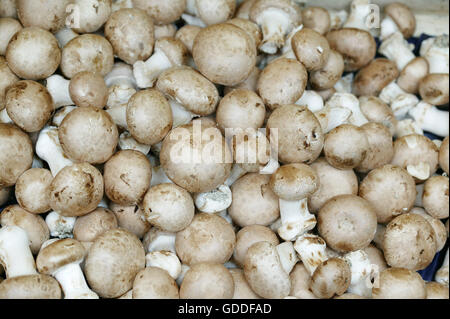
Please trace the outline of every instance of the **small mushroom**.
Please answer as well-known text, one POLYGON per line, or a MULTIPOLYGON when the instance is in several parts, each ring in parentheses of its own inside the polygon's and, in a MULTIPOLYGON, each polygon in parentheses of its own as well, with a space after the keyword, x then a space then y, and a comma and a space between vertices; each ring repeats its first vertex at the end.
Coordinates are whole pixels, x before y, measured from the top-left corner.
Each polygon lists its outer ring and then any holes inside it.
POLYGON ((186 7, 186 0, 161 1, 155 0, 133 0, 134 7, 143 10, 154 20, 156 24, 161 25, 167 24, 175 22, 180 18, 186 7))
POLYGON ((71 100, 79 107, 92 107, 102 109, 106 105, 108 97, 108 90, 104 80, 98 73, 94 73, 87 71, 77 73, 70 81, 69 86, 69 92, 71 100))
POLYGON ((424 207, 428 214, 438 219, 445 219, 449 217, 449 177, 437 175, 431 177, 425 182, 424 187, 422 198, 423 207, 424 207))
POLYGON ((387 59, 381 58, 377 58, 372 61, 367 65, 358 71, 354 79, 353 86, 353 93, 357 96, 378 96, 382 89, 391 82, 395 80, 398 76, 399 72, 397 68, 393 62, 387 59))
POLYGON ((382 166, 391 162, 394 154, 392 136, 388 128, 382 124, 370 122, 365 124, 361 127, 366 135, 369 145, 366 155, 360 165, 356 167, 356 171, 361 172, 368 172, 374 169, 382 166))
POLYGON ((313 6, 310 6, 302 10, 302 22, 305 28, 309 28, 317 32, 322 35, 326 34, 330 30, 331 26, 331 18, 329 12, 325 8, 313 6))
POLYGON ((448 237, 448 233, 443 222, 441 220, 430 215, 422 208, 418 207, 414 207, 410 212, 411 213, 417 214, 421 216, 427 220, 427 221, 432 227, 435 233, 436 242, 437 246, 437 252, 441 251, 445 246, 448 237))
POLYGON ((49 275, 37 274, 35 275, 28 275, 10 278, 7 279, 1 282, 0 287, 0 299, 62 299, 62 291, 57 281, 49 275))
POLYGON ((318 299, 313 293, 310 288, 311 277, 308 271, 303 264, 304 263, 298 262, 290 273, 291 290, 289 295, 296 297, 300 299, 318 299))
POLYGON ((81 242, 94 242, 97 237, 110 230, 118 227, 117 219, 114 213, 107 209, 100 207, 93 211, 83 216, 78 217, 74 225, 73 231, 73 235, 75 239, 81 242))
POLYGON ((202 28, 198 26, 186 24, 184 26, 177 30, 176 35, 175 33, 175 38, 182 42, 191 54, 192 53, 193 45, 194 45, 194 41, 196 37, 201 30, 202 28))
POLYGON ((104 24, 108 18, 111 14, 112 8, 112 0, 74 0, 72 6, 70 6, 66 9, 69 14, 68 21, 69 19, 69 25, 75 32, 80 33, 92 33, 98 31, 104 24))
POLYGON ((429 67, 428 63, 426 59, 422 57, 416 57, 405 66, 401 71, 397 79, 397 84, 405 91, 412 94, 417 94, 419 91, 419 84, 422 79, 427 75, 429 71, 429 67))
POLYGON ((394 32, 398 30, 402 33, 403 37, 406 39, 410 38, 413 34, 415 30, 416 26, 416 20, 414 15, 410 8, 406 5, 402 3, 398 2, 394 2, 389 4, 384 7, 385 18, 381 21, 381 37, 382 39, 387 37, 394 32))
POLYGON ((38 27, 51 32, 54 33, 63 28, 67 14, 66 9, 71 2, 70 0, 58 0, 40 1, 18 0, 16 3, 18 17, 24 27, 38 27))
POLYGON ((335 85, 341 78, 344 71, 344 60, 341 54, 334 50, 330 49, 328 56, 323 66, 318 70, 310 72, 309 76, 309 80, 313 88, 317 90, 325 90, 333 88, 335 85))
POLYGON ((424 101, 429 103, 433 105, 446 105, 449 101, 449 74, 439 73, 433 73, 427 75, 420 80, 419 85, 419 93, 421 97, 424 101))
POLYGON ((372 295, 373 299, 426 299, 426 285, 422 278, 417 272, 402 268, 393 267, 385 270, 380 273, 378 286, 374 286, 372 289, 372 295))
POLYGON ((313 293, 319 298, 323 299, 327 299, 331 298, 335 295, 342 295, 349 287, 351 279, 351 275, 350 268, 346 262, 339 258, 330 258, 319 265, 311 277, 310 288, 313 293))
POLYGON ((305 67, 309 71, 316 71, 322 69, 325 65, 328 59, 330 51, 330 47, 326 38, 319 33, 311 29, 303 28, 292 37, 292 48, 297 58, 305 67))
POLYGON ((115 215, 118 223, 118 226, 132 233, 141 239, 146 233, 150 230, 151 226, 145 219, 143 210, 137 206, 124 206, 113 203, 112 202, 109 206, 111 210, 115 215))
POLYGON ((371 122, 381 123, 389 129, 392 136, 396 132, 397 124, 398 122, 391 108, 384 102, 380 98, 373 96, 359 96, 359 102, 361 111, 366 118, 371 122))
POLYGON ((140 271, 136 276, 133 283, 133 290, 132 295, 133 299, 179 299, 179 290, 177 285, 174 279, 164 270, 160 268, 154 267, 147 267, 140 271))
POLYGON ((50 185, 53 179, 52 173, 48 170, 43 168, 31 168, 23 173, 17 180, 15 188, 15 196, 20 206, 27 211, 34 214, 39 214, 47 212, 51 209, 50 204, 50 185))

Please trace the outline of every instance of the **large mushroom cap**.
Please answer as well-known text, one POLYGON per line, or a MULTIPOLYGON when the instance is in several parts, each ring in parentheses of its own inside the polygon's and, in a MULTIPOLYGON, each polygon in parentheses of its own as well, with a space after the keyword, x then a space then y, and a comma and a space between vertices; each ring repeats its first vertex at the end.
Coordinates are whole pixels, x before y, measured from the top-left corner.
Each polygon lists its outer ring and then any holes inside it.
POLYGON ((0 299, 62 299, 62 292, 59 283, 53 277, 42 274, 31 275, 9 278, 1 282, 0 287, 0 299))
POLYGON ((17 0, 16 3, 18 17, 24 27, 39 27, 54 33, 64 27, 67 14, 66 8, 71 2, 71 0, 30 0, 17 0))
POLYGON ((36 264, 37 268, 40 273, 50 275, 54 274, 57 270, 66 265, 73 263, 80 263, 83 259, 85 255, 85 250, 82 244, 78 241, 70 238, 66 238, 51 243, 40 250, 38 255, 36 259, 36 264))
POLYGON ((318 175, 311 167, 305 164, 297 163, 282 165, 271 177, 270 182, 271 188, 278 197, 289 201, 300 200, 310 196, 312 194, 318 189, 320 182, 318 175))
POLYGON ((396 24, 398 28, 402 33, 404 38, 406 39, 410 38, 413 34, 415 30, 416 26, 416 20, 414 15, 410 8, 406 5, 402 3, 398 2, 394 2, 387 5, 384 9, 385 14, 389 16, 396 24))
POLYGON ((377 58, 372 61, 366 66, 358 71, 354 79, 352 92, 357 96, 378 96, 382 89, 397 78, 399 74, 396 64, 394 62, 384 58, 377 58))
POLYGON ((49 187, 53 179, 51 172, 47 169, 41 168, 31 168, 23 173, 16 182, 15 191, 16 198, 20 206, 29 212, 37 214, 44 213, 50 210, 50 189, 49 187))
POLYGON ((312 29, 307 28, 303 28, 292 37, 292 48, 298 60, 305 66, 308 71, 316 71, 322 68, 325 64, 328 59, 330 51, 330 47, 328 42, 326 38, 316 31, 312 29))
POLYGON ((425 183, 422 198, 423 207, 424 207, 428 214, 438 219, 444 219, 449 217, 449 178, 446 176, 442 176, 439 175, 430 177, 425 183))

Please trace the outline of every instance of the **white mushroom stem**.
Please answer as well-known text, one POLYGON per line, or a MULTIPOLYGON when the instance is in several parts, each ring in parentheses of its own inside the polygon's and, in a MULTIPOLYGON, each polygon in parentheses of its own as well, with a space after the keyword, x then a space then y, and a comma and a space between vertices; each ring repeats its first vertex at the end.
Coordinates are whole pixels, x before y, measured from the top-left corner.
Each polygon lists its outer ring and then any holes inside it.
POLYGON ((322 110, 324 107, 324 103, 323 99, 316 91, 310 90, 305 90, 301 98, 294 104, 306 106, 312 112, 316 112, 322 110))
POLYGON ((328 106, 323 109, 319 111, 314 113, 321 125, 323 132, 326 133, 341 125, 349 122, 349 119, 352 113, 349 109, 342 107, 330 107, 328 106))
POLYGON ((347 291, 364 297, 370 298, 372 295, 372 289, 378 277, 379 271, 377 265, 371 263, 367 253, 362 250, 351 252, 344 255, 345 261, 349 264, 351 272, 351 282, 349 287, 347 291))
POLYGON ((169 99, 169 103, 171 107, 172 112, 173 122, 172 128, 175 128, 179 126, 187 124, 191 122, 193 118, 198 117, 200 116, 198 115, 193 113, 188 110, 181 104, 175 100, 173 99, 169 99))
POLYGON ((52 97, 54 103, 55 109, 62 106, 75 105, 70 96, 69 87, 70 81, 59 75, 53 75, 46 79, 46 86, 48 91, 52 97))
POLYGON ((145 155, 149 153, 152 146, 148 145, 142 144, 136 141, 129 132, 125 131, 120 135, 119 140, 119 146, 121 150, 129 150, 129 149, 142 152, 145 155))
POLYGON ((0 111, 0 123, 2 123, 6 124, 13 123, 12 119, 9 116, 5 107, 4 109, 0 111))
POLYGON ((46 216, 45 221, 49 229, 51 237, 56 237, 61 239, 68 238, 73 238, 73 229, 76 221, 76 217, 66 217, 59 214, 58 212, 52 211, 46 216))
POLYGON ((315 216, 309 212, 307 204, 307 198, 301 200, 295 201, 289 201, 279 198, 280 214, 282 226, 278 229, 278 233, 281 238, 287 241, 294 241, 297 237, 302 235, 308 231, 314 228, 317 222, 315 216))
POLYGON ((289 241, 280 244, 276 246, 276 249, 278 253, 282 267, 287 274, 291 274, 290 273, 295 265, 298 261, 299 260, 295 250, 294 247, 293 243, 289 241))
POLYGON ((147 252, 162 251, 170 251, 176 254, 175 245, 176 234, 159 230, 156 230, 156 231, 152 239, 149 243, 146 250, 147 252))
POLYGON ((389 104, 395 116, 399 120, 404 119, 408 113, 412 108, 416 106, 419 100, 415 95, 407 93, 402 89, 393 81, 381 90, 379 97, 385 103, 389 104))
POLYGON ((207 26, 206 25, 205 22, 198 17, 193 15, 187 14, 182 14, 181 18, 187 23, 185 24, 196 26, 203 28, 207 26))
POLYGON ((231 205, 232 199, 232 194, 230 188, 226 185, 223 184, 208 192, 194 194, 194 202, 197 209, 202 212, 207 213, 217 213, 221 211, 225 210, 231 205))
MULTIPOLYGON (((407 165, 406 169, 411 176, 415 177, 420 180, 425 180, 429 178, 431 174, 431 168, 429 164, 425 162, 421 162, 415 165, 411 164, 407 165)), ((405 141, 408 147, 408 148, 413 149, 419 147, 417 143, 417 138, 414 134, 410 136, 405 136, 405 141)))
POLYGON ((372 30, 369 28, 368 19, 371 12, 371 5, 369 0, 353 0, 351 5, 350 14, 347 20, 342 27, 347 28, 355 28, 367 31, 372 30))
POLYGON ((29 246, 30 242, 27 233, 23 229, 16 226, 5 226, 0 229, 0 263, 3 267, 6 274, 6 278, 11 278, 21 276, 37 274, 35 262, 29 246))
POLYGON ((64 27, 54 34, 58 42, 60 48, 63 49, 66 44, 79 35, 70 28, 68 27, 64 27))
POLYGON ((72 161, 66 157, 60 144, 58 136, 58 128, 51 126, 46 126, 40 133, 36 145, 36 153, 40 158, 48 163, 50 170, 54 176, 62 169, 67 166, 73 165, 72 161))
POLYGON ((73 110, 78 107, 74 106, 65 106, 61 108, 60 108, 53 117, 52 121, 52 125, 59 127, 64 118, 73 110))
POLYGON ((352 86, 354 78, 354 74, 352 73, 350 73, 342 77, 338 80, 334 86, 334 89, 339 93, 351 93, 352 91, 352 86))
POLYGON ((187 272, 190 268, 188 265, 184 264, 182 264, 181 267, 181 271, 177 279, 176 280, 177 285, 180 286, 181 286, 181 282, 182 283, 187 272))
POLYGON ((83 273, 80 266, 81 259, 79 261, 72 263, 66 265, 60 268, 52 274, 60 284, 64 294, 64 299, 99 299, 98 295, 89 288, 87 284, 83 273))
POLYGON ((423 101, 420 101, 415 107, 409 110, 409 115, 414 119, 417 124, 422 130, 430 132, 436 135, 444 137, 449 135, 449 111, 440 111, 437 107, 423 101))
POLYGON ((152 87, 160 74, 173 66, 172 62, 170 60, 162 50, 156 48, 152 56, 145 61, 138 61, 134 63, 133 68, 133 73, 139 88, 147 88, 152 87))
POLYGON ((348 12, 347 11, 343 9, 344 10, 328 10, 330 17, 330 27, 332 30, 335 29, 340 29, 347 20, 348 14, 348 12))
POLYGON ((268 174, 270 175, 274 173, 280 166, 280 165, 277 158, 275 156, 273 152, 272 152, 269 160, 265 166, 264 167, 260 169, 259 174, 268 174))
POLYGON ((423 135, 424 133, 417 122, 412 119, 408 118, 408 119, 401 120, 397 122, 397 126, 396 127, 394 136, 397 138, 408 135, 413 134, 418 134, 423 135))
POLYGON ((320 237, 316 235, 310 234, 304 234, 297 239, 294 245, 294 247, 307 271, 312 275, 320 264, 328 259, 326 251, 326 244, 324 240, 320 237))
POLYGON ((394 22, 390 16, 386 16, 381 22, 380 27, 380 39, 383 40, 387 38, 394 33, 399 31, 397 24, 394 22))
POLYGON ((449 286, 449 249, 447 249, 447 250, 444 261, 441 267, 437 272, 435 276, 435 281, 442 284, 449 286))
POLYGON ((429 73, 449 73, 449 37, 448 33, 443 35, 428 39, 422 42, 420 50, 420 56, 424 57, 428 61, 429 67, 429 73))
POLYGON ((275 54, 279 48, 283 46, 285 42, 285 36, 289 31, 290 23, 290 19, 287 13, 282 10, 275 8, 268 8, 261 13, 256 21, 257 24, 260 25, 263 33, 263 39, 259 48, 263 52, 270 54, 275 54))
POLYGON ((156 251, 150 252, 146 254, 146 267, 157 267, 166 270, 173 279, 177 279, 181 273, 181 263, 179 259, 176 254, 170 251, 166 251, 156 251))
POLYGON ((413 52, 414 45, 410 44, 405 40, 400 32, 395 32, 383 41, 378 51, 388 59, 396 63, 396 65, 399 71, 403 70, 404 67, 416 57, 413 52))
POLYGON ((350 123, 356 126, 361 126, 369 122, 361 111, 358 98, 354 95, 349 93, 335 93, 327 102, 325 106, 330 108, 337 107, 342 107, 347 109, 351 111, 351 116, 347 119, 350 123))

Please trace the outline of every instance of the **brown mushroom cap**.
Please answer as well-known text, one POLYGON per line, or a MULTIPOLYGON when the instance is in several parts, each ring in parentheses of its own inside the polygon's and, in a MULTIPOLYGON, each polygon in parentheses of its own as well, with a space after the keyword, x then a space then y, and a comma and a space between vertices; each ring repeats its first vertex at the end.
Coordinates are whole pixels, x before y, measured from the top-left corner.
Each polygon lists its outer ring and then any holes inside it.
POLYGON ((444 219, 449 217, 449 178, 446 176, 442 176, 439 175, 430 177, 425 183, 422 198, 423 207, 424 207, 428 214, 438 219, 444 219))
POLYGON ((129 99, 126 114, 128 128, 132 136, 140 143, 147 145, 154 145, 161 141, 167 134, 171 130, 173 122, 172 115, 172 111, 168 102, 165 98, 162 93, 154 89, 147 90, 143 90, 136 93, 129 99))
POLYGON ((284 105, 274 110, 271 114, 267 123, 267 128, 269 132, 268 136, 273 133, 269 131, 277 129, 278 139, 278 152, 279 160, 283 163, 300 163, 302 162, 311 163, 317 159, 322 150, 324 142, 324 135, 319 122, 312 112, 308 110, 305 106, 291 105, 284 105))
POLYGON ((177 285, 174 279, 164 270, 160 268, 154 267, 146 267, 137 274, 134 280, 133 285, 132 295, 133 299, 179 299, 179 290, 177 285))
POLYGON ((387 164, 381 167, 374 169, 368 173, 361 183, 359 191, 359 196, 369 201, 375 209, 377 216, 378 223, 388 223, 395 217, 399 215, 404 214, 410 211, 414 204, 416 195, 416 191, 414 179, 403 169, 399 167, 387 164))
POLYGON ((175 38, 181 41, 191 54, 193 47, 195 38, 202 28, 198 26, 185 24, 187 25, 182 26, 176 33, 175 38))
POLYGON ((71 159, 77 162, 88 162, 92 164, 98 164, 106 162, 112 156, 116 149, 118 142, 118 132, 117 127, 108 113, 100 109, 89 107, 77 108, 70 112, 63 120, 58 129, 58 137, 65 154, 71 159))
POLYGON ((439 164, 443 171, 444 170, 448 175, 449 173, 449 136, 448 136, 446 137, 445 137, 440 147, 438 159, 439 159, 439 164))
POLYGON ((71 0, 49 0, 43 1, 17 0, 16 2, 18 17, 25 28, 26 27, 39 27, 54 33, 64 27, 65 21, 67 15, 66 10, 67 6, 71 3, 71 0))
POLYGON ((310 285, 311 277, 308 271, 302 263, 298 262, 294 267, 289 275, 291 284, 291 290, 289 295, 301 299, 317 299, 310 289, 310 285))
POLYGON ((415 17, 413 13, 410 8, 406 5, 402 3, 398 2, 393 2, 395 3, 391 3, 384 7, 384 13, 390 17, 394 21, 401 32, 406 40, 411 37, 415 31, 416 23, 415 17))
POLYGON ((222 265, 218 263, 197 263, 190 268, 187 272, 180 287, 180 299, 230 299, 233 297, 234 289, 234 283, 233 278, 229 271, 222 265))
POLYGON ((61 60, 61 51, 54 35, 47 31, 36 27, 29 27, 21 30, 13 36, 8 45, 5 56, 9 66, 14 73, 21 78, 29 80, 39 80, 47 78, 55 72, 59 65, 61 60))
POLYGON ((415 94, 419 93, 419 84, 422 79, 427 75, 429 71, 429 67, 428 63, 426 59, 422 57, 416 57, 405 66, 398 76, 397 81, 398 86, 408 93, 415 94))
POLYGON ((41 274, 35 275, 19 276, 17 277, 9 278, 1 282, 0 287, 0 299, 62 299, 62 292, 59 284, 57 280, 50 276, 41 274))
POLYGON ((6 109, 9 116, 18 127, 27 132, 36 132, 42 129, 51 117, 53 114, 54 109, 53 100, 47 89, 39 83, 34 81, 26 80, 17 82, 10 86, 6 93, 5 100, 6 109))
POLYGON ((245 277, 243 270, 238 268, 230 268, 229 271, 233 278, 234 286, 234 293, 232 299, 261 299, 250 287, 245 277))
POLYGON ((306 69, 303 64, 293 59, 283 58, 279 58, 268 64, 261 73, 257 85, 257 92, 261 97, 265 104, 272 110, 278 108, 283 105, 295 103, 302 95, 306 87, 308 76, 306 69))
POLYGON ((16 0, 5 0, 0 3, 0 17, 8 17, 17 18, 16 0))
POLYGON ((361 111, 366 118, 371 122, 381 123, 387 127, 390 131, 391 135, 394 135, 396 128, 398 122, 391 108, 379 98, 374 96, 359 96, 360 107, 361 111))
POLYGON ((7 63, 4 57, 0 56, 0 111, 4 109, 5 107, 5 97, 7 89, 12 85, 18 81, 19 81, 19 78, 12 72, 7 63))
POLYGON ((145 10, 148 15, 154 20, 156 24, 160 25, 167 24, 174 22, 179 19, 185 10, 186 6, 186 0, 158 1, 160 0, 133 0, 134 7, 140 9, 145 10))
POLYGON ((377 226, 377 220, 376 211, 368 201, 360 197, 353 195, 339 195, 331 199, 324 204, 320 210, 317 217, 318 223, 318 230, 320 234, 326 242, 329 247, 339 252, 346 252, 359 250, 367 246, 374 238, 377 226))
POLYGON ((70 26, 75 32, 80 33, 92 33, 97 31, 104 25, 108 18, 111 14, 112 10, 112 0, 94 0, 95 2, 91 0, 74 0, 78 6, 78 18, 77 16, 77 12, 72 11, 70 26), (78 21, 74 21, 75 18, 78 21))
POLYGON ((321 207, 330 199, 334 196, 348 194, 357 195, 358 191, 358 180, 356 175, 352 169, 338 169, 329 164, 323 156, 311 164, 310 166, 316 173, 319 179, 319 187, 308 199, 308 209, 313 212, 318 212, 321 207))
POLYGON ((234 18, 227 21, 226 22, 234 25, 241 28, 242 29, 248 33, 253 39, 256 47, 258 47, 262 40, 262 34, 260 29, 258 25, 255 23, 249 20, 240 18, 234 18))
POLYGON ((50 204, 52 209, 64 216, 82 216, 96 209, 102 199, 104 191, 103 177, 99 171, 93 166, 87 163, 82 163, 64 167, 55 177, 50 185, 50 204))
POLYGON ((14 34, 21 30, 23 28, 21 24, 18 20, 11 18, 0 18, 0 56, 4 56, 6 52, 7 46, 14 34))
POLYGON ((345 71, 350 72, 359 70, 374 59, 376 52, 376 44, 374 39, 370 33, 363 30, 352 28, 343 28, 328 32, 327 37, 330 47, 340 53, 344 56, 345 71))
POLYGON ((379 278, 379 286, 372 288, 372 299, 426 299, 426 288, 425 283, 422 278, 417 272, 402 268, 388 268, 380 273, 379 278))
POLYGON ((78 217, 75 222, 73 230, 73 234, 75 239, 81 242, 94 242, 97 237, 110 230, 118 227, 118 223, 114 213, 107 209, 100 207, 86 215, 78 217))
POLYGON ((69 86, 69 90, 70 96, 72 100, 77 106, 82 107, 89 107, 89 106, 102 109, 105 106, 108 99, 108 89, 102 76, 98 74, 87 71, 82 72, 78 73, 71 79, 69 86))
POLYGON ((236 237, 232 226, 223 218, 214 214, 198 213, 194 218, 189 226, 176 234, 176 252, 182 262, 188 265, 192 265, 198 263, 224 263, 229 260, 232 255, 235 245, 236 237))
POLYGON ((316 191, 320 184, 319 176, 317 174, 311 167, 305 164, 297 163, 293 163, 279 167, 276 172, 271 175, 270 186, 273 191, 278 197, 288 201, 300 200, 308 197, 316 191))
POLYGON ((383 250, 387 264, 393 267, 397 267, 406 268, 412 270, 421 270, 427 267, 432 261, 435 255, 437 249, 436 244, 436 235, 431 225, 427 222, 425 218, 419 215, 408 213, 399 216, 395 218, 387 225, 383 241, 383 250))
POLYGON ((335 295, 343 295, 350 285, 351 279, 351 273, 349 265, 343 259, 334 257, 322 262, 316 269, 311 277, 310 288, 313 293, 318 297, 323 299, 327 299, 331 298, 335 295))
POLYGON ((437 282, 427 282, 426 285, 426 295, 427 295, 426 299, 449 299, 449 290, 448 286, 445 285, 437 282))
POLYGON ((82 244, 78 241, 74 239, 70 238, 66 238, 51 243, 40 250, 38 255, 36 259, 36 266, 39 272, 43 274, 49 275, 53 275, 58 269, 66 265, 73 263, 80 263, 83 259, 85 255, 85 250, 82 244))
POLYGON ((134 205, 140 203, 145 194, 149 188, 152 174, 152 170, 150 162, 146 156, 141 152, 133 150, 123 150, 116 153, 105 163, 103 177, 104 175, 105 192, 109 199, 114 202, 121 205, 134 205))
POLYGON ((327 160, 334 167, 341 169, 350 169, 359 166, 364 160, 369 149, 369 143, 365 132, 362 128, 349 124, 343 124, 331 130, 326 136, 324 143, 324 153, 327 160))
POLYGON ((330 47, 326 38, 319 33, 311 29, 305 27, 298 31, 292 38, 292 49, 295 54, 297 58, 305 67, 309 71, 316 71, 324 67, 328 58, 330 51, 330 47))
POLYGON ((31 213, 38 214, 44 213, 50 210, 50 185, 53 179, 51 172, 47 169, 41 168, 31 168, 23 173, 17 180, 15 188, 15 195, 18 202, 21 207, 31 213))
POLYGON ((314 89, 323 90, 329 89, 333 88, 336 83, 340 80, 344 71, 344 60, 341 54, 334 50, 330 49, 328 56, 322 68, 318 70, 310 72, 309 76, 309 80, 311 84, 314 89))
POLYGON ((106 23, 104 28, 105 36, 111 44, 114 50, 114 54, 118 56, 122 60, 129 64, 134 64, 136 61, 148 59, 152 53, 155 40, 154 35, 154 27, 152 19, 145 11, 134 8, 124 8, 112 13, 106 23))
POLYGON ((270 175, 255 173, 249 173, 238 179, 231 187, 233 200, 230 207, 228 208, 228 212, 234 222, 241 227, 253 225, 260 225, 267 226, 274 222, 280 215, 279 208, 279 202, 278 198, 272 190, 269 184, 270 179, 270 175))
POLYGON ((330 29, 331 25, 331 20, 329 12, 325 9, 321 7, 316 7, 313 6, 305 8, 302 12, 302 22, 305 28, 310 28, 322 35, 327 33, 330 29))
POLYGON ((256 47, 252 38, 245 31, 238 27, 231 24, 216 24, 203 29, 200 31, 195 39, 192 54, 196 65, 201 73, 211 81, 217 84, 232 86, 241 83, 248 77, 256 63, 256 47))
POLYGON ((196 0, 196 10, 197 8, 199 18, 203 21, 208 25, 222 23, 233 17, 236 7, 236 0, 217 0, 213 1, 207 0, 196 0))
POLYGON ((7 207, 1 212, 0 217, 0 223, 2 227, 11 226, 17 226, 23 229, 27 233, 30 244, 30 249, 33 254, 37 254, 41 247, 44 242, 49 239, 50 236, 48 227, 44 220, 41 216, 29 213, 17 205, 12 205, 7 207))
POLYGON ((421 97, 424 101, 433 105, 444 105, 449 103, 449 74, 439 73, 432 73, 434 74, 429 74, 422 78, 419 84, 419 93, 421 97))
POLYGON ((190 192, 205 192, 210 191, 225 181, 231 172, 232 154, 218 128, 201 126, 199 130, 196 125, 194 137, 194 124, 175 128, 166 136, 162 144, 160 155, 161 165, 168 177, 178 185, 190 192), (186 157, 180 158, 181 154, 191 154, 186 157), (199 154, 196 159, 192 154, 199 154), (190 143, 195 139, 195 143, 190 143))
POLYGON ((78 73, 84 71, 88 71, 98 73, 103 76, 109 73, 113 69, 114 60, 113 47, 106 38, 96 34, 84 34, 74 38, 65 45, 62 51, 61 66, 60 64, 61 70, 65 77, 70 79, 78 73))
POLYGON ((4 187, 13 186, 22 173, 31 167, 33 159, 33 146, 30 137, 16 126, 11 124, 4 124, 0 123, 0 187, 4 187))
POLYGON ((89 285, 100 297, 107 298, 113 298, 121 296, 132 288, 134 280, 138 272, 145 267, 145 253, 143 245, 136 236, 123 229, 118 228, 108 231, 97 238, 89 250, 85 261, 84 272, 89 285))
POLYGON ((112 212, 115 214, 119 227, 129 231, 134 234, 139 238, 141 238, 150 230, 151 226, 145 219, 143 210, 136 205, 132 206, 124 206, 113 203, 112 202, 109 206, 112 212))
POLYGON ((433 217, 426 212, 423 208, 419 207, 415 207, 409 212, 412 213, 417 214, 425 218, 427 221, 432 227, 435 233, 437 252, 441 251, 444 248, 447 241, 448 236, 448 232, 445 225, 444 224, 440 219, 433 217))
POLYGON ((189 226, 194 217, 195 209, 193 200, 190 194, 184 189, 172 183, 163 183, 150 188, 146 194, 141 205, 145 218, 149 223, 164 231, 173 232, 178 232, 189 226))
POLYGON ((370 96, 378 96, 382 89, 397 78, 399 74, 399 72, 396 66, 395 62, 389 60, 384 58, 377 58, 372 61, 367 65, 358 71, 354 79, 352 92, 357 96, 365 95, 370 96))

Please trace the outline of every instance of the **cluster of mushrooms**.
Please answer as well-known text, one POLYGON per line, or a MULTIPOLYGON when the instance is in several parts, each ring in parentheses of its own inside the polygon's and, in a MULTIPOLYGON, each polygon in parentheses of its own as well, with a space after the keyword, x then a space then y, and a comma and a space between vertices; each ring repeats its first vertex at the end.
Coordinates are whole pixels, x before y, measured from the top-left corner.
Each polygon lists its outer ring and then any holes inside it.
POLYGON ((449 298, 449 252, 432 282, 425 282, 417 271, 425 269, 446 245, 449 223, 449 35, 426 38, 416 52, 407 41, 415 32, 415 17, 409 7, 397 2, 382 7, 381 28, 370 28, 371 7, 368 0, 354 0, 348 10, 330 10, 287 0, 0 0, 0 208, 0 298, 179 298, 288 299, 329 298, 348 299, 371 298, 449 298), (180 161, 177 154, 202 153, 200 161, 180 161), (435 140, 424 135, 424 131, 434 134, 435 140), (236 129, 234 135, 225 134, 228 129, 236 129))

